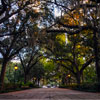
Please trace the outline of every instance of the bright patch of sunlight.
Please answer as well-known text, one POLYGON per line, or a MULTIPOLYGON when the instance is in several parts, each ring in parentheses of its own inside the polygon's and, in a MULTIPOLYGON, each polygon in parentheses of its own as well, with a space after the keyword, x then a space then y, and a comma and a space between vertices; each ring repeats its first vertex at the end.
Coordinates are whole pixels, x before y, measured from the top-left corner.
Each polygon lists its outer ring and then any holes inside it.
POLYGON ((65 34, 65 39, 66 45, 68 42, 68 38, 66 32, 65 34))
POLYGON ((11 62, 16 63, 20 63, 20 61, 16 56, 15 58, 11 60, 11 62))
POLYGON ((61 12, 58 8, 54 8, 54 13, 55 17, 57 17, 61 16, 61 12))
POLYGON ((83 0, 83 4, 89 3, 88 2, 89 0, 83 0))

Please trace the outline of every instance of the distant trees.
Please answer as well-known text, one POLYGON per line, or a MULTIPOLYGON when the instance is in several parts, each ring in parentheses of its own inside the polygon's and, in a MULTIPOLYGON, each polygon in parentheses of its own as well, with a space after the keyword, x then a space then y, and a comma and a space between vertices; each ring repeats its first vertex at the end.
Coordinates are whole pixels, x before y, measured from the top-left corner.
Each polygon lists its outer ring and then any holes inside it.
POLYGON ((78 84, 82 83, 81 82, 81 80, 83 72, 89 64, 90 65, 93 61, 94 57, 89 54, 90 50, 92 53, 92 50, 90 48, 83 45, 82 45, 81 41, 82 42, 80 37, 76 35, 77 36, 72 37, 74 36, 69 36, 68 41, 69 41, 67 45, 66 46, 66 51, 65 55, 60 58, 57 59, 58 62, 59 60, 61 61, 57 63, 61 63, 61 67, 62 66, 69 70, 76 78, 78 84))
MULTIPOLYGON (((86 31, 88 35, 89 34, 86 30, 84 34, 80 34, 74 35, 73 36, 67 35, 67 37, 66 37, 65 38, 65 34, 53 35, 54 36, 50 38, 49 46, 48 44, 47 47, 44 47, 48 50, 44 53, 46 53, 47 57, 49 57, 49 59, 53 59, 55 63, 56 63, 61 66, 62 66, 66 69, 70 71, 69 72, 73 74, 73 75, 76 79, 78 84, 80 84, 81 83, 82 75, 87 66, 89 65, 94 61, 94 57, 93 54, 91 54, 93 51, 92 47, 87 44, 84 43, 87 41, 82 41, 84 38, 84 36, 86 40, 89 40, 87 35, 85 35, 86 33, 86 31), (65 39, 67 38, 67 40, 65 39)), ((50 36, 52 36, 51 34, 50 36)))
MULTIPOLYGON (((27 47, 29 48, 25 48, 18 54, 20 55, 18 55, 23 69, 24 75, 24 83, 26 83, 29 78, 28 77, 30 72, 31 72, 32 68, 34 68, 34 66, 38 63, 42 56, 43 55, 39 54, 39 47, 35 45, 35 46, 31 48, 27 47)), ((34 74, 35 73, 33 73, 33 74, 34 74)), ((31 73, 31 74, 32 74, 32 73, 31 73)))
POLYGON ((29 76, 30 75, 32 77, 33 81, 33 83, 39 86, 40 84, 41 86, 40 82, 41 78, 42 80, 45 75, 45 69, 43 63, 39 62, 31 69, 29 76))

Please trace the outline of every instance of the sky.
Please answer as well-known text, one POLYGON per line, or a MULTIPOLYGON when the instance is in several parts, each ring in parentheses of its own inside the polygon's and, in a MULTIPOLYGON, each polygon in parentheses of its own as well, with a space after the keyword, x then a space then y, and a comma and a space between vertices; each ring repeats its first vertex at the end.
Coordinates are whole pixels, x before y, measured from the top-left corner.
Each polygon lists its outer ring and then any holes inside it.
POLYGON ((2 55, 0 53, 0 58, 2 58, 2 55))
POLYGON ((55 8, 54 11, 55 16, 57 17, 61 16, 61 11, 59 9, 55 8))

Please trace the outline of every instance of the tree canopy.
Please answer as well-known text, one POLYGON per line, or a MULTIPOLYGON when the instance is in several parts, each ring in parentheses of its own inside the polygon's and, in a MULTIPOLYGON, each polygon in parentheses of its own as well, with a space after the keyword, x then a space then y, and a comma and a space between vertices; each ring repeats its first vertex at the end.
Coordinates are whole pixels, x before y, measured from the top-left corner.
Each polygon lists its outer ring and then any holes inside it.
MULTIPOLYGON (((24 75, 24 82, 28 80, 27 79, 31 80, 32 76, 33 77, 37 78, 38 82, 44 77, 42 76, 46 76, 47 79, 52 77, 57 78, 61 77, 60 78, 64 79, 66 75, 70 74, 76 79, 78 84, 80 84, 84 75, 84 73, 88 72, 87 69, 91 70, 90 66, 96 69, 92 70, 93 71, 97 70, 96 71, 98 83, 100 84, 100 1, 98 0, 1 0, 0 3, 0 55, 2 55, 2 57, 0 61, 1 66, 0 81, 0 87, 2 91, 4 83, 4 78, 6 74, 6 69, 10 66, 7 66, 9 62, 13 59, 17 57, 20 61, 20 66, 22 66, 22 68, 24 75), (37 73, 34 72, 36 71, 37 73), (57 77, 55 76, 58 75, 57 77)), ((87 76, 89 76, 88 73, 87 76)))

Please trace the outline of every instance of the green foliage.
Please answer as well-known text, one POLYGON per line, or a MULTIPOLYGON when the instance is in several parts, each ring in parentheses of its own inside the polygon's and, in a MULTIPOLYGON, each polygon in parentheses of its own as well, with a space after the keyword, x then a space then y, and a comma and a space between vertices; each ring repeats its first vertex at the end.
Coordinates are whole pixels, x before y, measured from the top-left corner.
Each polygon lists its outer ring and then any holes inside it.
MULTIPOLYGON (((51 80, 51 84, 54 80, 61 81, 66 81, 66 75, 70 73, 73 80, 79 78, 80 78, 80 83, 82 80, 82 76, 84 80, 84 82, 88 82, 92 83, 97 81, 96 74, 96 70, 93 63, 97 61, 92 60, 88 64, 88 60, 91 60, 91 59, 93 55, 94 58, 94 53, 95 49, 94 47, 94 43, 98 43, 96 47, 98 53, 98 50, 99 40, 98 38, 93 40, 95 34, 97 38, 98 37, 100 36, 96 33, 99 33, 98 26, 99 26, 100 14, 98 8, 97 11, 97 15, 95 15, 95 11, 94 8, 90 7, 82 7, 82 2, 78 1, 73 2, 73 0, 64 0, 64 2, 61 0, 49 2, 45 0, 41 1, 42 0, 28 0, 30 1, 24 0, 13 0, 5 5, 4 6, 2 2, 1 4, 1 8, 0 15, 5 15, 0 19, 0 23, 2 23, 0 30, 0 53, 2 53, 4 59, 0 59, 0 63, 1 65, 3 61, 5 61, 7 65, 7 70, 5 66, 1 66, 0 64, 0 72, 2 67, 5 67, 6 71, 5 78, 5 83, 19 83, 23 82, 24 78, 26 78, 25 75, 27 76, 28 80, 29 81, 33 79, 34 78, 35 83, 39 82, 41 79, 45 78, 48 82, 48 84, 51 80), (18 70, 15 71, 14 68, 15 64, 9 61, 13 58, 19 53, 19 51, 23 61, 19 64, 18 65, 18 70), (59 34, 54 32, 53 34, 46 34, 45 30, 52 29, 52 28, 57 29, 58 29, 58 32, 63 29, 63 30, 67 31, 59 34), (54 13, 55 9, 61 10, 62 15, 57 18, 55 14, 54 13), (30 3, 34 3, 31 5, 36 6, 31 9, 31 6, 26 6, 30 4, 30 3), (16 4, 17 9, 15 9, 10 5, 15 4, 16 4), (41 61, 39 56, 42 56, 40 55, 44 56, 41 61), (96 32, 93 36, 93 30, 97 31, 96 32), (77 4, 81 3, 81 9, 79 5, 77 4), (7 8, 3 11, 4 7, 6 7, 7 8), (66 10, 66 6, 69 8, 66 10), (76 7, 74 9, 74 6, 78 6, 76 7), (79 30, 79 34, 77 33, 79 30), (72 10, 69 11, 68 9, 72 10), (86 18, 84 17, 89 16, 86 18), (56 20, 56 25, 55 23, 56 20)), ((34 83, 25 83, 27 84, 22 84, 22 86, 27 88, 30 87, 34 87, 34 83)), ((86 84, 82 84, 79 88, 85 90, 90 89, 90 87, 86 84)), ((92 3, 95 4, 94 2, 87 1, 86 4, 88 4, 91 6, 92 3)), ((5 87, 13 87, 8 84, 9 85, 5 87)), ((74 88, 74 85, 70 87, 74 88)), ((95 53, 95 57, 99 55, 96 55, 95 53)), ((98 56, 98 60, 99 62, 99 58, 98 56)), ((3 73, 2 76, 0 77, 3 77, 3 73)), ((90 86, 92 86, 91 83, 90 86)))
POLYGON ((55 65, 53 61, 49 59, 45 59, 44 65, 44 69, 47 71, 52 72, 54 70, 55 66, 55 65))
POLYGON ((77 86, 77 84, 72 84, 70 85, 60 85, 59 88, 66 88, 75 89, 77 86))
POLYGON ((59 88, 67 88, 81 91, 90 92, 98 92, 99 91, 98 88, 98 83, 83 83, 79 85, 76 84, 64 85, 59 86, 59 88))
POLYGON ((0 93, 4 93, 8 92, 19 91, 27 89, 35 88, 39 88, 39 86, 32 83, 33 82, 27 82, 25 85, 22 81, 22 83, 15 83, 17 84, 12 83, 8 83, 4 84, 5 86, 3 87, 5 87, 3 91, 0 91, 0 93))
POLYGON ((33 68, 31 71, 31 73, 33 74, 33 78, 34 76, 35 78, 40 80, 44 75, 44 69, 42 63, 37 63, 33 68))
POLYGON ((88 66, 86 69, 85 68, 83 75, 84 73, 84 80, 85 82, 89 82, 93 83, 97 81, 96 72, 95 66, 93 65, 88 66))
POLYGON ((60 43, 60 45, 65 45, 66 41, 66 37, 65 34, 58 34, 56 37, 56 41, 60 43))
POLYGON ((5 83, 14 83, 15 80, 15 82, 19 82, 24 79, 22 79, 22 73, 23 75, 20 63, 17 63, 18 68, 19 69, 15 71, 14 66, 15 68, 16 63, 10 62, 7 64, 7 66, 5 78, 5 83))

